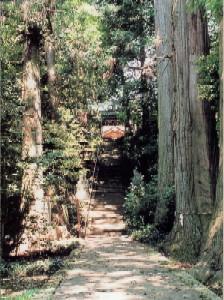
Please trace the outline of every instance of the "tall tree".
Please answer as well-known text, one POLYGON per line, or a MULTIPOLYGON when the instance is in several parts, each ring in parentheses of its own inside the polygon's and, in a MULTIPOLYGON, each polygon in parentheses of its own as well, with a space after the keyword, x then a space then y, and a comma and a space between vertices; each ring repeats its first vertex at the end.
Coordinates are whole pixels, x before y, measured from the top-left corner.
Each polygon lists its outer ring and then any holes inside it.
POLYGON ((174 145, 173 120, 175 93, 174 54, 173 18, 172 17, 173 5, 172 0, 162 1, 164 0, 154 0, 155 12, 156 36, 157 58, 158 94, 158 124, 159 132, 158 147, 159 151, 158 172, 158 186, 160 195, 157 207, 156 218, 156 223, 161 223, 166 216, 167 212, 167 203, 164 203, 162 195, 167 187, 174 185, 174 145))
POLYGON ((222 289, 223 271, 223 204, 223 95, 223 43, 223 16, 220 22, 219 46, 220 82, 220 89, 219 112, 219 155, 218 178, 217 180, 215 200, 213 208, 213 212, 206 241, 202 249, 202 254, 200 258, 199 262, 194 270, 197 276, 200 280, 218 290, 219 288, 222 289))
POLYGON ((24 171, 22 181, 21 198, 21 204, 20 208, 23 221, 22 224, 22 232, 19 237, 17 253, 22 253, 29 251, 40 249, 41 240, 40 237, 41 232, 46 224, 47 218, 47 209, 44 201, 43 180, 43 171, 41 165, 38 161, 41 157, 43 152, 42 145, 43 144, 42 135, 41 105, 40 88, 40 56, 41 28, 34 18, 30 18, 30 14, 32 7, 32 3, 29 1, 23 1, 21 6, 25 25, 25 48, 24 53, 23 86, 22 97, 24 105, 23 122, 22 159, 24 163, 24 171))
POLYGON ((173 250, 190 260, 192 260, 200 254, 201 246, 208 228, 209 221, 212 211, 212 192, 210 176, 209 149, 206 114, 206 103, 199 100, 197 87, 198 73, 196 65, 199 57, 208 52, 207 37, 207 24, 203 9, 199 8, 193 13, 189 12, 186 0, 173 1, 174 44, 175 52, 175 78, 176 84, 175 107, 174 134, 174 152, 176 203, 176 215, 175 224, 172 232, 173 242, 173 250))

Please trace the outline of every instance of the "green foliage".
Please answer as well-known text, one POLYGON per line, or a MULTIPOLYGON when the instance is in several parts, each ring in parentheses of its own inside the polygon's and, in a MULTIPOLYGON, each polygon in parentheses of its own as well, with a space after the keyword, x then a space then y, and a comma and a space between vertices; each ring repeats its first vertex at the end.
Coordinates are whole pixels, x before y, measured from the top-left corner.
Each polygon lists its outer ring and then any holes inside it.
POLYGON ((61 115, 60 122, 56 123, 47 123, 45 126, 45 142, 44 149, 45 149, 43 157, 41 160, 45 169, 45 178, 46 184, 53 184, 57 186, 62 186, 66 187, 70 184, 74 185, 78 178, 78 172, 82 167, 82 163, 80 154, 82 149, 79 142, 81 138, 84 134, 82 128, 75 118, 71 115, 69 110, 61 109, 61 115))
POLYGON ((140 126, 136 133, 128 134, 124 137, 122 147, 123 155, 135 169, 136 166, 146 178, 146 179, 150 179, 152 175, 153 176, 157 174, 157 164, 158 150, 157 129, 157 116, 152 116, 148 125, 148 131, 143 130, 140 126))
POLYGON ((56 40, 56 46, 58 51, 57 60, 57 68, 59 76, 58 86, 59 86, 61 102, 65 103, 67 107, 74 109, 86 109, 88 102, 92 103, 98 101, 99 97, 103 97, 105 88, 105 82, 103 79, 105 55, 101 43, 101 29, 100 16, 95 7, 86 1, 64 1, 62 4, 58 3, 58 9, 61 12, 56 14, 54 21, 56 40))
POLYGON ((141 59, 143 49, 146 49, 150 47, 154 30, 154 22, 153 20, 154 16, 153 1, 143 1, 139 2, 133 1, 115 1, 113 2, 106 0, 97 1, 101 9, 102 19, 103 45, 109 55, 113 58, 115 63, 111 69, 111 73, 108 79, 108 93, 121 101, 124 111, 131 111, 131 110, 128 106, 129 101, 132 96, 139 92, 139 89, 141 78, 126 78, 128 74, 125 74, 125 68, 128 68, 128 64, 132 61, 141 59))
POLYGON ((153 243, 159 240, 169 233, 172 228, 174 220, 175 206, 175 192, 173 187, 169 187, 165 188, 162 195, 159 194, 158 187, 157 178, 152 176, 151 180, 145 184, 143 175, 136 170, 134 170, 134 174, 132 178, 131 183, 125 198, 124 206, 125 218, 129 229, 132 234, 133 238, 142 242, 148 242, 153 243), (160 206, 158 209, 157 204, 160 196, 160 206), (155 214, 157 214, 157 222, 155 222, 155 214))
POLYGON ((123 146, 123 155, 132 167, 137 167, 145 176, 149 176, 149 169, 156 165, 157 157, 157 125, 156 84, 156 78, 148 78, 142 71, 130 68, 130 66, 142 66, 146 63, 146 59, 154 53, 152 42, 154 35, 154 12, 153 1, 116 1, 100 0, 96 2, 100 5, 102 17, 102 30, 103 46, 111 57, 110 61, 111 63, 109 73, 107 78, 107 92, 110 97, 119 101, 122 107, 119 117, 129 129, 129 134, 125 135, 123 146))
POLYGON ((163 188, 163 193, 160 193, 160 204, 157 208, 156 215, 157 213, 156 220, 157 218, 156 225, 155 223, 157 229, 159 230, 161 234, 166 234, 170 232, 173 226, 175 217, 175 211, 176 207, 175 202, 175 188, 172 186, 165 186, 167 187, 163 188))
POLYGON ((210 107, 211 109, 211 113, 215 119, 214 129, 216 127, 217 133, 219 128, 219 112, 220 90, 220 62, 219 60, 220 56, 219 49, 220 51, 219 42, 219 27, 216 21, 211 17, 209 17, 208 26, 209 30, 210 46, 210 50, 209 54, 203 56, 199 59, 198 64, 198 71, 199 75, 198 84, 198 89, 199 99, 209 102, 210 107))
POLYGON ((220 84, 219 77, 219 56, 217 48, 214 50, 209 55, 201 57, 198 64, 199 70, 199 79, 198 84, 199 94, 199 98, 202 100, 212 101, 213 109, 217 110, 217 106, 219 98, 219 88, 220 84))
POLYGON ((80 122, 78 116, 73 114, 71 110, 63 107, 59 109, 60 117, 57 123, 46 123, 44 127, 44 155, 40 160, 45 170, 44 174, 45 186, 54 185, 59 196, 60 191, 73 191, 74 187, 78 180, 80 172, 82 172, 84 167, 83 154, 85 151, 86 144, 94 152, 101 141, 99 138, 99 131, 96 124, 92 121, 88 126, 83 126, 80 122))
POLYGON ((98 101, 99 95, 104 92, 102 75, 105 70, 102 61, 104 61, 104 53, 101 46, 101 40, 100 17, 93 5, 84 1, 57 1, 57 7, 52 7, 51 12, 52 33, 50 37, 55 48, 56 73, 57 77, 55 85, 58 103, 58 119, 53 122, 49 122, 52 108, 49 104, 49 95, 46 60, 44 44, 46 38, 49 38, 49 27, 47 16, 49 9, 47 0, 32 0, 26 2, 28 6, 26 23, 23 19, 22 1, 4 1, 1 19, 1 50, 0 54, 2 71, 1 76, 1 93, 2 97, 1 114, 2 136, 1 151, 2 187, 1 191, 2 201, 3 222, 5 226, 4 233, 12 239, 18 234, 19 226, 13 225, 20 209, 22 172, 26 166, 21 160, 22 136, 22 124, 24 105, 21 98, 22 92, 23 68, 26 45, 26 38, 30 28, 37 27, 41 38, 39 46, 41 78, 40 86, 42 113, 42 121, 44 141, 44 154, 38 161, 44 168, 44 188, 47 193, 49 185, 55 193, 51 200, 60 200, 60 204, 66 204, 66 193, 74 189, 80 172, 84 167, 82 153, 84 147, 81 142, 85 140, 88 147, 94 151, 99 143, 99 130, 97 122, 89 116, 88 125, 81 123, 78 112, 88 111, 88 105, 98 101))
POLYGON ((148 224, 153 224, 158 197, 157 180, 154 178, 147 184, 144 183, 144 177, 136 170, 134 170, 134 174, 128 191, 125 198, 124 208, 125 216, 127 224, 131 230, 140 228, 148 224))
MULTIPOLYGON (((7 224, 7 220, 10 220, 12 224, 18 214, 18 203, 21 185, 22 171, 20 163, 21 157, 22 135, 22 127, 21 123, 22 118, 23 106, 21 102, 21 83, 20 79, 22 75, 21 60, 23 50, 22 45, 18 43, 17 34, 18 25, 20 24, 19 13, 12 1, 1 3, 4 13, 1 20, 1 49, 0 53, 1 67, 0 77, 1 85, 1 214, 3 224, 7 224)), ((8 235, 8 226, 5 226, 5 234, 8 235)))
POLYGON ((152 244, 156 242, 160 237, 160 233, 156 227, 154 227, 156 226, 151 224, 147 224, 143 226, 142 226, 138 229, 133 230, 132 235, 133 239, 143 243, 150 243, 152 244))
POLYGON ((211 12, 218 20, 223 16, 223 1, 221 0, 188 0, 188 7, 193 11, 199 8, 205 8, 211 12))
POLYGON ((39 260, 35 260, 30 262, 25 260, 20 262, 2 263, 0 265, 0 272, 1 278, 5 278, 12 277, 12 278, 30 276, 35 276, 47 274, 49 275, 54 273, 60 269, 62 269, 65 265, 62 258, 56 257, 52 259, 50 258, 39 260))

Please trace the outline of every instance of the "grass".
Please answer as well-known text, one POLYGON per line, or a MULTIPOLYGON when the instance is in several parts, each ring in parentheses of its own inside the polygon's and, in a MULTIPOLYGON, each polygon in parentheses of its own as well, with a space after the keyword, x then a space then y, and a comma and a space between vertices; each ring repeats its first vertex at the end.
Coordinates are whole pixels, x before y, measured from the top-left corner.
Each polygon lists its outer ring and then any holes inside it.
POLYGON ((176 271, 178 272, 175 272, 175 276, 179 278, 180 281, 189 286, 194 288, 196 290, 200 291, 201 295, 200 296, 201 299, 206 300, 220 300, 221 298, 210 290, 209 289, 194 278, 188 273, 183 271, 181 272, 176 271))
POLYGON ((9 300, 17 300, 40 299, 50 299, 55 289, 64 277, 66 268, 67 270, 70 264, 74 262, 79 256, 81 250, 77 245, 72 249, 71 245, 69 246, 71 249, 69 255, 66 250, 66 255, 61 254, 60 256, 56 256, 32 258, 24 258, 23 260, 6 262, 0 265, 1 282, 0 299, 9 300))

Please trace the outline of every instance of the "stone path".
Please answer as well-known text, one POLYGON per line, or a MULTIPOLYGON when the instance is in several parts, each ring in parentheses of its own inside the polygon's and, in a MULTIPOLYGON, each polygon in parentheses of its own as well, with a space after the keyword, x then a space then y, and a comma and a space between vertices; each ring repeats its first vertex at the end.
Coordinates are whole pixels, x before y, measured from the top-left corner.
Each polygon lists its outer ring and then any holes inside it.
POLYGON ((73 264, 71 269, 67 271, 67 276, 57 290, 53 298, 55 300, 70 299, 79 300, 150 300, 178 300, 187 299, 191 300, 212 299, 221 299, 200 284, 184 271, 177 270, 172 262, 162 255, 156 252, 150 247, 131 240, 130 237, 124 236, 111 237, 105 236, 94 236, 86 239, 84 248, 81 256, 79 260, 73 264))
POLYGON ((67 271, 67 275, 65 279, 58 288, 53 296, 53 300, 73 299, 78 300, 179 300, 185 299, 192 300, 203 300, 220 299, 185 272, 180 270, 178 266, 159 253, 155 251, 150 247, 131 240, 128 236, 124 235, 125 225, 122 219, 122 204, 124 197, 121 182, 121 176, 115 164, 114 170, 111 165, 113 155, 110 152, 110 143, 108 149, 103 158, 105 161, 104 165, 109 167, 109 169, 103 168, 96 191, 95 197, 92 203, 90 216, 88 237, 84 241, 84 246, 80 258, 72 264, 71 268, 67 271))

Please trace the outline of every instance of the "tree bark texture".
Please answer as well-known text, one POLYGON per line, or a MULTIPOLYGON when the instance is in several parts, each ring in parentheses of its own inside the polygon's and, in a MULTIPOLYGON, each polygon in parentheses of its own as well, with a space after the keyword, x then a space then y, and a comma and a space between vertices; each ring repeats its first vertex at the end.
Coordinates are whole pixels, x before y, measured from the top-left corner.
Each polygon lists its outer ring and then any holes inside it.
POLYGON ((223 30, 223 19, 220 24, 220 80, 220 94, 219 117, 220 126, 219 139, 219 159, 218 178, 216 188, 216 196, 214 205, 212 218, 209 229, 206 242, 203 248, 202 254, 199 262, 194 270, 194 272, 198 278, 203 282, 216 289, 222 290, 223 270, 223 95, 223 30))
POLYGON ((157 65, 158 87, 158 119, 159 137, 158 141, 159 149, 158 176, 158 186, 160 194, 160 198, 158 203, 156 215, 156 223, 161 223, 166 216, 167 210, 162 195, 167 187, 174 185, 174 163, 173 140, 173 110, 175 98, 175 85, 173 47, 174 40, 173 35, 172 4, 172 0, 154 0, 155 10, 156 39, 157 55, 158 64, 157 65))
POLYGON ((189 260, 193 260, 200 254, 201 246, 204 241, 212 211, 212 191, 210 175, 209 148, 205 103, 199 100, 198 96, 197 81, 198 77, 197 68, 197 62, 199 57, 207 52, 207 26, 203 11, 198 10, 194 13, 190 13, 186 6, 187 0, 173 1, 174 44, 176 65, 175 74, 176 80, 174 135, 174 155, 175 177, 176 203, 176 215, 175 224, 171 235, 173 242, 172 250, 179 256, 189 260))
POLYGON ((41 112, 40 83, 39 49, 40 38, 40 32, 39 28, 35 26, 32 26, 28 28, 28 34, 26 34, 26 48, 24 58, 23 87, 23 92, 22 96, 24 104, 23 123, 23 134, 22 155, 22 159, 24 163, 24 171, 22 180, 21 199, 21 203, 20 210, 22 222, 22 230, 18 237, 18 246, 16 250, 17 254, 23 254, 40 250, 43 242, 41 235, 46 224, 47 220, 47 206, 44 201, 43 180, 43 169, 38 161, 42 155, 42 135, 41 112))

